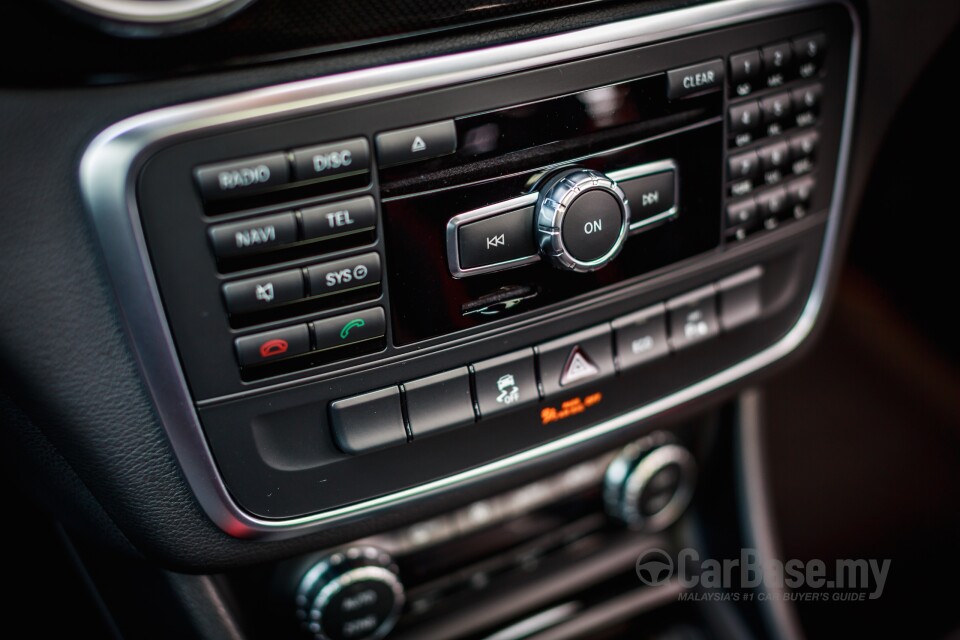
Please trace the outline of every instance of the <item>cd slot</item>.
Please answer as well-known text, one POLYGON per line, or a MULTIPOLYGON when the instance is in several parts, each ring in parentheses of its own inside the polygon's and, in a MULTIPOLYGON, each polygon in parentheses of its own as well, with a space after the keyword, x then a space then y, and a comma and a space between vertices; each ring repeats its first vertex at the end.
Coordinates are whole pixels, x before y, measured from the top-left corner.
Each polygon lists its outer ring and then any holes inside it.
POLYGON ((417 163, 380 170, 380 185, 383 198, 393 198, 416 193, 466 185, 525 171, 531 167, 543 167, 615 149, 679 130, 722 114, 722 94, 716 93, 674 101, 667 100, 664 73, 493 111, 456 118, 457 151, 452 154, 417 163))

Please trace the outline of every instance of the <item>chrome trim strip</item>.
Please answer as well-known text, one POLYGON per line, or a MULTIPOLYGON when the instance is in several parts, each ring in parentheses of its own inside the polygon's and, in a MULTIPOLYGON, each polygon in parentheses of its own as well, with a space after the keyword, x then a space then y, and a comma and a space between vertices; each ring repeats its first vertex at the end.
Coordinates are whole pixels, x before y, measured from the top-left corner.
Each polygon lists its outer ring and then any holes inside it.
POLYGON ((474 275, 499 271, 537 262, 541 259, 538 252, 528 256, 503 262, 465 269, 460 267, 460 255, 458 237, 458 231, 461 226, 536 204, 539 194, 535 192, 505 201, 456 215, 449 220, 446 229, 446 240, 448 265, 451 275, 455 278, 461 278, 474 275))
POLYGON ((739 380, 792 352, 811 333, 824 297, 838 239, 853 123, 861 28, 856 14, 845 0, 840 2, 849 12, 854 25, 847 94, 838 165, 824 243, 812 292, 798 322, 780 341, 740 363, 670 395, 579 432, 477 468, 377 498, 312 515, 282 520, 268 520, 250 515, 237 505, 224 485, 206 441, 174 347, 147 252, 135 196, 135 180, 144 160, 157 144, 196 131, 264 121, 277 116, 310 113, 577 59, 829 3, 825 0, 726 0, 514 44, 307 80, 163 109, 129 118, 106 129, 89 144, 80 164, 80 181, 85 204, 99 238, 123 319, 144 379, 175 454, 202 508, 219 527, 232 536, 279 539, 362 517, 374 509, 399 505, 542 457, 646 419, 739 380))
POLYGON ((93 14, 112 19, 146 24, 169 23, 201 17, 236 4, 238 9, 254 0, 167 0, 159 1, 129 0, 60 0, 68 4, 93 14))
POLYGON ((629 229, 631 235, 673 217, 679 212, 679 170, 675 161, 671 159, 636 166, 607 173, 609 177, 617 183, 668 171, 673 171, 674 181, 673 179, 674 205, 666 211, 643 219, 631 221, 629 229))

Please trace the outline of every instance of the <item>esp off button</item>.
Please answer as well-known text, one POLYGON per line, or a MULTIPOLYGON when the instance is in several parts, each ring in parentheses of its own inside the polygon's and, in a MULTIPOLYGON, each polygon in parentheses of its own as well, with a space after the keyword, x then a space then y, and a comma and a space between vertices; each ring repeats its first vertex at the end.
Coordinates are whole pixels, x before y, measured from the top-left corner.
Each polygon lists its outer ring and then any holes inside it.
POLYGON ((668 71, 667 76, 668 87, 667 91, 669 99, 673 100, 721 89, 724 78, 724 63, 721 58, 712 60, 668 71))

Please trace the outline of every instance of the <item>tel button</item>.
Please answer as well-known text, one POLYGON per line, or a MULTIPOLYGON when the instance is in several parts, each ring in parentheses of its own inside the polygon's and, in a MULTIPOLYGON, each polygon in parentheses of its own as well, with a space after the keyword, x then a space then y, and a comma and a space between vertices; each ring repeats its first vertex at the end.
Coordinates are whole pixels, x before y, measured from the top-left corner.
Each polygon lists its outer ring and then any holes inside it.
POLYGON ((534 241, 534 207, 527 207, 460 226, 457 233, 457 240, 459 252, 459 265, 461 269, 468 269, 495 265, 514 261, 529 257, 537 253, 534 241))
POLYGON ((292 154, 295 178, 299 181, 335 178, 369 171, 370 165, 369 144, 365 138, 356 138, 347 140, 294 150, 292 154))
POLYGON ((381 277, 381 264, 379 254, 375 252, 371 252, 357 256, 320 264, 308 267, 307 272, 311 296, 317 296, 328 295, 346 290, 379 284, 381 277))
POLYGON ((307 353, 309 349, 309 337, 307 325, 298 325, 292 327, 288 327, 241 337, 235 340, 235 345, 237 356, 241 366, 257 365, 307 353))
POLYGON ((301 210, 303 229, 305 239, 321 239, 348 234, 371 229, 376 226, 376 217, 374 200, 370 195, 350 200, 330 203, 301 210))
POLYGON ((383 337, 385 333, 385 316, 382 306, 312 322, 315 345, 317 350, 329 349, 383 337))

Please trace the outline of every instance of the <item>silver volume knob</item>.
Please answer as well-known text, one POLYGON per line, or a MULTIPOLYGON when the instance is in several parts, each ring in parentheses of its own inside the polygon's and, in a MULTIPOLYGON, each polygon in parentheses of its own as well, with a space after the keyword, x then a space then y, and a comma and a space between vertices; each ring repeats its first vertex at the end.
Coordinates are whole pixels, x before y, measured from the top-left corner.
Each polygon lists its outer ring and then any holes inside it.
POLYGON ((692 498, 696 475, 696 466, 693 456, 670 435, 663 432, 656 432, 627 446, 609 465, 604 480, 604 502, 608 514, 631 528, 648 532, 659 531, 673 524, 683 512, 692 498))
POLYGON ((377 640, 386 636, 398 622, 404 601, 404 590, 390 557, 381 550, 368 546, 350 548, 322 558, 305 572, 299 582, 296 593, 296 612, 302 628, 317 640, 377 640))
POLYGON ((579 168, 565 170, 549 178, 542 186, 537 205, 537 236, 541 253, 556 267, 577 272, 587 272, 601 268, 615 258, 620 251, 627 236, 630 222, 630 210, 624 194, 615 182, 600 172, 579 168))

